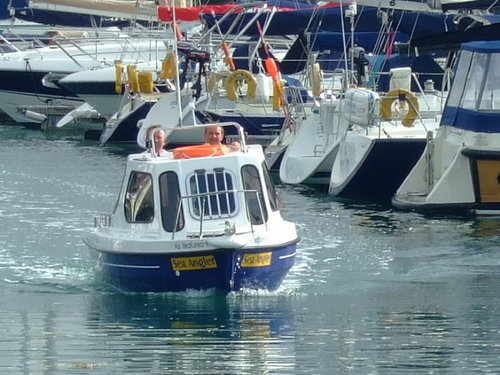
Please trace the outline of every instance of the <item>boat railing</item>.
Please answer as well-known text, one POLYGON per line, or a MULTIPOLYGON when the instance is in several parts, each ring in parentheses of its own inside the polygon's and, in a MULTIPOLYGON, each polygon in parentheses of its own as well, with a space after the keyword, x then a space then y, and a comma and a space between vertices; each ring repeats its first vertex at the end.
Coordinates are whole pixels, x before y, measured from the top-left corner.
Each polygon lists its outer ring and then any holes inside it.
POLYGON ((1 41, 13 49, 14 51, 18 52, 21 50, 18 48, 8 40, 2 35, 0 35, 0 41, 1 41))
POLYGON ((189 210, 190 216, 199 221, 199 230, 195 233, 189 235, 198 238, 230 235, 236 233, 236 227, 228 220, 226 220, 224 230, 213 231, 206 228, 206 222, 214 220, 220 220, 235 218, 238 214, 237 203, 242 201, 241 196, 244 195, 244 205, 247 218, 250 225, 250 232, 254 233, 255 229, 255 225, 265 224, 267 230, 267 222, 264 210, 264 204, 258 191, 247 189, 232 189, 188 195, 181 196, 177 205, 174 227, 172 234, 172 241, 175 237, 179 223, 182 220, 184 201, 189 210), (230 209, 233 205, 233 210, 230 209))

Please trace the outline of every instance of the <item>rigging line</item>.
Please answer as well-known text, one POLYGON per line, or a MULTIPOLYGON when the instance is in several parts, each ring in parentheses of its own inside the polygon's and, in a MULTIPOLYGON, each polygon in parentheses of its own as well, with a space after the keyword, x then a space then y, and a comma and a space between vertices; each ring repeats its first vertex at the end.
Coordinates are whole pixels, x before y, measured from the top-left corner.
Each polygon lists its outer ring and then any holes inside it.
MULTIPOLYGON (((416 27, 418 23, 419 19, 421 13, 419 12, 418 11, 417 15, 412 31, 410 35, 410 40, 414 39, 413 38, 414 32, 415 34, 416 27)), ((400 23, 401 21, 401 20, 403 16, 403 14, 400 19, 400 23)), ((399 25, 398 26, 399 28, 399 25)))
POLYGON ((488 13, 492 8, 496 6, 499 0, 496 0, 493 4, 488 7, 487 9, 488 13))
MULTIPOLYGON (((382 62, 380 66, 380 72, 383 72, 383 69, 385 65, 389 58, 389 54, 388 53, 389 51, 388 46, 389 48, 388 42, 389 44, 391 40, 389 35, 385 42, 384 47, 387 47, 383 56, 382 62)), ((391 10, 391 16, 387 19, 391 19, 390 20, 386 25, 387 35, 390 31, 392 27, 393 22, 394 10, 391 10)), ((375 84, 377 87, 382 77, 382 74, 380 74, 376 77, 375 82, 375 84)), ((382 46, 380 46, 380 52, 382 52, 382 46)), ((399 23, 397 27, 398 28, 399 27, 399 23)), ((400 20, 401 22, 401 17, 400 20)))
MULTIPOLYGON (((313 40, 309 37, 309 45, 307 49, 308 61, 312 51, 312 47, 318 38, 319 38, 320 26, 322 22, 322 19, 318 18, 318 23, 317 21, 316 29, 314 32, 310 32, 310 36, 313 35, 313 40)), ((319 12, 317 8, 315 8, 311 16, 307 26, 305 30, 306 33, 308 31, 311 26, 312 21, 315 16, 316 18, 316 13, 319 12)))
POLYGON ((359 23, 363 12, 364 12, 364 8, 365 8, 364 6, 360 6, 361 10, 359 12, 356 20, 354 24, 354 28, 357 28, 358 24, 359 23))
POLYGON ((384 41, 384 35, 386 34, 388 27, 387 23, 385 22, 384 22, 378 35, 373 50, 373 54, 379 54, 380 50, 381 51, 384 41))
MULTIPOLYGON (((317 8, 313 8, 313 11, 307 25, 305 29, 305 31, 306 33, 309 29, 313 20, 316 16, 319 11, 319 9, 317 8)), ((321 24, 322 18, 321 20, 318 16, 317 32, 319 29, 319 25, 321 24)))
POLYGON ((342 35, 344 53, 345 71, 345 79, 344 88, 347 88, 349 81, 348 60, 347 62, 348 57, 347 54, 347 49, 345 35, 344 15, 342 1, 340 4, 341 17, 342 35))

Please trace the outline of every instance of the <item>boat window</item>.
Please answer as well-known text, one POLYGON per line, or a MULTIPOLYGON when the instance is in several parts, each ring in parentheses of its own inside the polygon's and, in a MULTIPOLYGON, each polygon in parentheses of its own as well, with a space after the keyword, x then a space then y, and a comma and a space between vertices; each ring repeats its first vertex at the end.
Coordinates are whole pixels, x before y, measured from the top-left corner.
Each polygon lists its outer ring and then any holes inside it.
POLYGON ((252 224, 258 225, 267 222, 268 216, 263 194, 261 181, 259 175, 258 169, 253 165, 246 165, 241 168, 242 173, 243 187, 245 191, 245 198, 250 219, 252 224))
POLYGON ((194 174, 188 178, 190 194, 196 196, 191 199, 191 213, 196 218, 201 218, 201 212, 203 211, 203 220, 215 219, 233 216, 236 211, 236 205, 233 181, 232 175, 227 171, 222 168, 215 168, 211 171, 201 170, 196 170, 194 174))
POLYGON ((467 77, 467 81, 465 86, 464 93, 462 98, 461 107, 465 109, 475 110, 480 94, 482 87, 482 83, 484 78, 484 74, 486 69, 487 59, 487 55, 480 53, 475 53, 472 58, 471 64, 471 68, 467 77))
POLYGON ((153 221, 154 215, 154 204, 152 179, 150 174, 141 172, 132 172, 130 175, 124 204, 125 216, 128 223, 148 223, 153 221))
POLYGON ((500 81, 500 54, 491 54, 488 66, 488 70, 486 75, 486 79, 479 105, 479 110, 488 111, 500 111, 500 87, 498 84, 500 81))
POLYGON ((176 232, 182 230, 184 227, 184 217, 179 186, 178 175, 174 172, 168 171, 161 174, 159 179, 160 191, 160 199, 162 223, 164 230, 168 232, 176 232))
POLYGON ((470 67, 471 60, 472 56, 472 52, 468 51, 463 51, 460 53, 460 57, 458 61, 458 65, 455 72, 453 82, 450 93, 449 93, 447 105, 451 107, 458 107, 461 98, 463 93, 466 80, 470 67))
POLYGON ((263 161, 262 165, 264 177, 271 208, 274 212, 278 210, 278 200, 274 184, 273 183, 266 163, 264 162, 263 161))

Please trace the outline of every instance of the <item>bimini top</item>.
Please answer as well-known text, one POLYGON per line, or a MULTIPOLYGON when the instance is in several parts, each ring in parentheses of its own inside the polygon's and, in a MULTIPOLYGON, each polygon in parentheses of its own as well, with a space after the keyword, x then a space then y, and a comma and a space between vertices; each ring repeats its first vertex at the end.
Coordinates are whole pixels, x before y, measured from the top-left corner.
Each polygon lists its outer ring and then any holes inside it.
POLYGON ((485 133, 500 133, 500 41, 483 41, 481 42, 472 42, 463 44, 450 93, 442 116, 441 125, 454 127, 470 131, 485 133))

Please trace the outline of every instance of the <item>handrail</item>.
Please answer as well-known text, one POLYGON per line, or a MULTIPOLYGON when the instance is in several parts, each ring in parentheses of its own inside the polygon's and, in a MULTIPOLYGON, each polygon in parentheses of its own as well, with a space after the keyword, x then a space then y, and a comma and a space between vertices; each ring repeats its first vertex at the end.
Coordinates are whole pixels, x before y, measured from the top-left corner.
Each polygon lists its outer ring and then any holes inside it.
MULTIPOLYGON (((210 207, 210 202, 208 198, 212 196, 219 196, 222 194, 227 194, 231 193, 239 195, 244 194, 245 198, 247 193, 254 194, 257 199, 259 210, 259 214, 262 219, 262 224, 266 225, 266 231, 268 228, 268 224, 265 218, 263 207, 264 207, 264 201, 263 203, 257 190, 240 189, 233 189, 229 190, 225 190, 180 196, 176 210, 176 216, 171 239, 174 240, 182 211, 183 201, 188 201, 187 206, 190 207, 189 199, 197 199, 200 203, 202 200, 204 204, 200 204, 200 214, 199 218, 194 218, 200 221, 198 238, 203 238, 204 221, 229 218, 236 215, 226 213, 228 214, 222 214, 219 206, 217 217, 213 218, 205 219, 205 210, 207 201, 210 207)), ((246 215, 251 227, 251 232, 254 233, 254 225, 251 220, 248 202, 246 198, 244 202, 246 215)), ((210 217, 213 216, 210 208, 210 217)), ((235 202, 239 200, 241 203, 241 199, 236 199, 235 202)), ((226 199, 228 204, 228 200, 226 199)))

